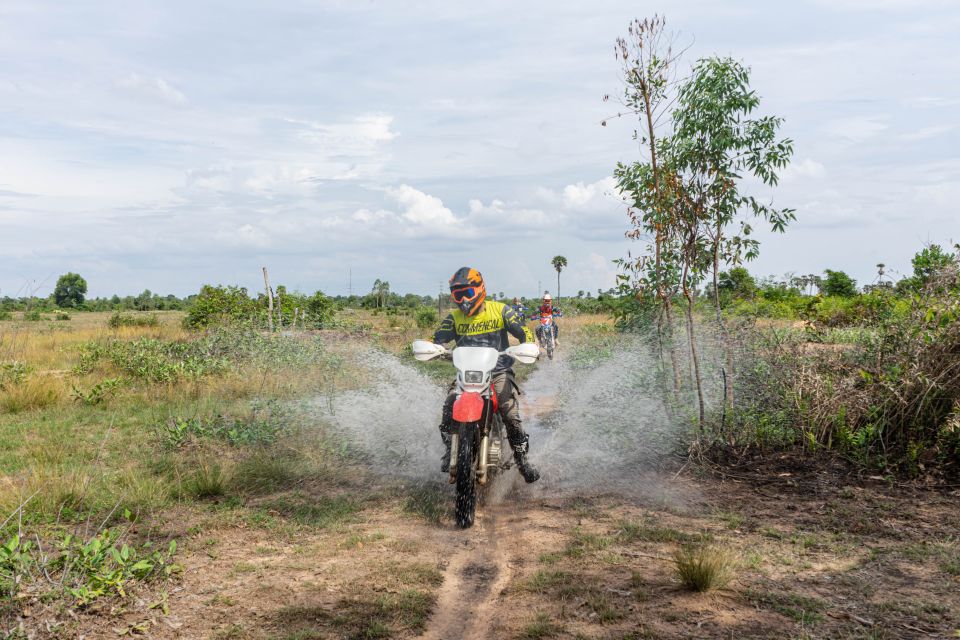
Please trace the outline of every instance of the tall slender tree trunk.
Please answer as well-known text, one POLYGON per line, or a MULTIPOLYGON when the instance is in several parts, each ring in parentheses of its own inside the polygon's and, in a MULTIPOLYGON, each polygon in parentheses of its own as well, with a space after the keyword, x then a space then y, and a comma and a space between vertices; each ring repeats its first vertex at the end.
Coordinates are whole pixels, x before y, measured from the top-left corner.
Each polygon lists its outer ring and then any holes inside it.
POLYGON ((693 315, 693 302, 692 293, 685 283, 684 288, 684 295, 687 302, 686 311, 687 328, 694 379, 698 400, 698 424, 701 434, 704 430, 705 418, 705 408, 702 381, 700 367, 699 356, 696 344, 696 339, 693 315))
POLYGON ((680 399, 681 385, 680 367, 676 343, 674 336, 674 322, 673 318, 671 296, 665 296, 663 302, 666 321, 666 333, 672 368, 673 378, 673 390, 675 401, 679 403, 680 399))
POLYGON ((733 351, 728 331, 722 315, 718 286, 719 254, 721 228, 718 222, 713 247, 713 290, 717 325, 721 335, 726 361, 724 380, 725 396, 725 403, 728 410, 732 410, 734 403, 734 362, 733 351))
MULTIPOLYGON (((671 296, 666 290, 662 281, 662 253, 664 226, 662 220, 657 220, 655 226, 655 269, 657 276, 657 296, 663 306, 666 319, 667 341, 670 354, 673 377, 673 390, 675 402, 679 403, 681 386, 680 370, 673 332, 674 327, 671 306, 671 296)), ((644 103, 654 188, 656 195, 658 217, 662 216, 661 208, 663 205, 660 174, 657 155, 656 138, 652 109, 653 109, 649 85, 644 81, 641 86, 641 91, 644 103)), ((662 341, 661 343, 661 359, 662 357, 662 341)))
POLYGON ((559 306, 560 302, 560 270, 557 270, 557 280, 558 284, 557 289, 557 303, 559 306))

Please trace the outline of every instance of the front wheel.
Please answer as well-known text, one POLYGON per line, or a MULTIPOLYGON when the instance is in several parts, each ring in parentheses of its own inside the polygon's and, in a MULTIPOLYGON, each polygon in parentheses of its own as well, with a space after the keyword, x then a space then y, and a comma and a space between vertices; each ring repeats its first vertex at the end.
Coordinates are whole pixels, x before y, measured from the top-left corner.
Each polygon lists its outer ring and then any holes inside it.
POLYGON ((455 514, 457 526, 461 528, 470 528, 474 523, 477 497, 476 472, 474 464, 474 434, 468 429, 461 427, 456 462, 457 468, 455 514))

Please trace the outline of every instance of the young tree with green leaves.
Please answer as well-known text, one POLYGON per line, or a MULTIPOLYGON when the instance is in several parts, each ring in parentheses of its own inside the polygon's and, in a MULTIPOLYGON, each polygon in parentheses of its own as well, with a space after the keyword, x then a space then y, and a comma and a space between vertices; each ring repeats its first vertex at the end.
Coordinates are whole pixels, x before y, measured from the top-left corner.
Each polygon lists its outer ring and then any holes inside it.
POLYGON ((649 19, 635 19, 628 25, 628 38, 617 38, 615 53, 622 66, 624 88, 620 103, 641 121, 641 128, 633 133, 648 155, 648 162, 618 163, 614 174, 619 190, 627 200, 628 212, 632 227, 625 235, 634 240, 653 237, 652 255, 644 254, 635 258, 631 255, 618 263, 626 272, 620 279, 624 293, 630 290, 639 297, 652 296, 662 311, 657 317, 658 350, 662 361, 664 342, 668 345, 672 365, 674 398, 678 402, 681 388, 680 369, 673 334, 672 299, 678 289, 678 270, 664 255, 672 251, 670 229, 673 224, 674 206, 671 189, 667 188, 659 159, 658 126, 668 111, 671 100, 669 93, 672 69, 677 58, 665 33, 666 18, 655 16, 649 19))
MULTIPOLYGON (((741 185, 743 177, 752 176, 770 187, 778 183, 778 172, 787 165, 794 150, 791 139, 776 139, 783 119, 771 116, 753 119, 748 116, 759 106, 759 97, 749 84, 749 68, 731 58, 706 58, 696 64, 690 77, 679 87, 677 105, 672 114, 674 133, 665 145, 672 169, 684 177, 688 215, 694 217, 710 252, 716 322, 723 338, 726 355, 725 402, 730 409, 734 401, 733 380, 734 368, 732 348, 721 311, 718 282, 721 261, 735 265, 758 256, 759 243, 751 237, 751 218, 763 218, 776 232, 783 232, 795 216, 792 209, 776 209, 743 192, 741 185)), ((691 256, 695 263, 699 263, 699 256, 691 256)), ((693 268, 691 276, 699 272, 693 268)))
POLYGON ((843 271, 826 269, 825 276, 819 288, 824 295, 843 297, 854 297, 858 293, 855 280, 843 271))
POLYGON ((58 307, 65 308, 77 308, 83 305, 87 288, 87 281, 77 273, 69 272, 59 277, 53 293, 54 300, 58 307))
POLYGON ((725 343, 727 383, 724 398, 725 406, 733 405, 733 356, 719 303, 718 273, 721 262, 734 265, 757 256, 758 244, 751 236, 751 218, 761 217, 781 232, 794 217, 790 209, 775 209, 742 192, 741 176, 751 175, 770 187, 777 183, 778 171, 786 165, 793 151, 790 139, 776 139, 781 120, 773 117, 750 119, 760 100, 749 86, 749 69, 730 58, 701 59, 674 94, 667 75, 674 59, 669 54, 653 53, 662 35, 663 19, 632 22, 630 35, 641 34, 635 47, 620 39, 617 50, 624 61, 627 104, 646 119, 646 131, 635 134, 650 152, 649 161, 617 166, 614 177, 627 200, 633 229, 626 235, 635 239, 652 238, 652 247, 644 255, 621 262, 627 272, 621 281, 642 291, 651 290, 666 313, 676 290, 685 298, 686 326, 701 427, 704 422, 704 400, 694 320, 694 300, 698 286, 712 271, 715 315, 725 343), (655 134, 657 120, 669 109, 669 133, 655 134))

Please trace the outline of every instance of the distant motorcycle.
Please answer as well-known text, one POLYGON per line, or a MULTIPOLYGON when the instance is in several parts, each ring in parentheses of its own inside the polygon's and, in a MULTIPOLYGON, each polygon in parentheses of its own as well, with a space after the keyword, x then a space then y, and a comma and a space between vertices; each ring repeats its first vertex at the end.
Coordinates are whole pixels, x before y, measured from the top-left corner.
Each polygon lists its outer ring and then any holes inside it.
POLYGON ((537 345, 530 342, 512 346, 502 352, 489 347, 457 347, 451 351, 430 341, 418 340, 412 343, 414 358, 423 361, 452 354, 453 363, 457 371, 456 387, 457 397, 453 406, 454 427, 451 435, 450 482, 456 484, 456 524, 463 529, 474 524, 478 488, 487 485, 491 476, 511 468, 513 461, 505 427, 498 411, 498 401, 491 384, 492 374, 500 355, 508 355, 525 364, 533 364, 541 354, 537 345))
POLYGON ((553 320, 552 316, 542 316, 538 319, 540 323, 536 330, 537 339, 541 347, 547 354, 548 358, 552 360, 554 352, 556 346, 553 320))

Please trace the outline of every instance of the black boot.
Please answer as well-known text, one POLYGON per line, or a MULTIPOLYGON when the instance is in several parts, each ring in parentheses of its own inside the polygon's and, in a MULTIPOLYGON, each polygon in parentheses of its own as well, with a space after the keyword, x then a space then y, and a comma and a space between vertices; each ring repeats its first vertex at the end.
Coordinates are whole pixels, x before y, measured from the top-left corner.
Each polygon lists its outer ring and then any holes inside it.
POLYGON ((529 444, 529 436, 525 434, 523 440, 515 443, 511 442, 511 446, 514 452, 514 457, 518 467, 519 472, 527 483, 531 483, 535 482, 540 478, 540 474, 536 467, 527 459, 527 455, 529 444))
POLYGON ((452 439, 450 434, 442 430, 441 431, 441 437, 445 447, 445 452, 442 457, 441 462, 441 472, 445 473, 449 472, 451 457, 451 445, 452 439))

